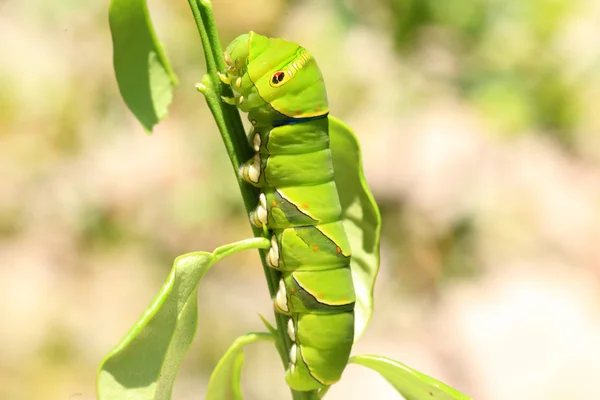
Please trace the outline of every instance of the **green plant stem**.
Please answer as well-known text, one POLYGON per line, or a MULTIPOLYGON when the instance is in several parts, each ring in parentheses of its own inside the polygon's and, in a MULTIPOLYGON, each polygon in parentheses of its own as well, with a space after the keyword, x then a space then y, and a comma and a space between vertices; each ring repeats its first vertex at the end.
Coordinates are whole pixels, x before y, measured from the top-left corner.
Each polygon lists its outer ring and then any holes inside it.
MULTIPOLYGON (((225 64, 218 34, 214 21, 211 3, 207 0, 188 0, 202 41, 207 65, 207 73, 197 87, 199 91, 203 93, 220 132, 235 173, 242 195, 246 210, 249 214, 256 207, 259 195, 259 190, 243 181, 239 173, 239 169, 244 162, 252 158, 253 152, 249 145, 237 108, 222 101, 220 96, 232 96, 231 89, 220 82, 216 72, 225 70, 225 64)), ((285 316, 275 311, 275 317, 278 335, 276 346, 285 369, 289 363, 289 351, 292 344, 287 332, 287 322, 285 316)), ((280 278, 280 273, 269 266, 266 260, 266 254, 264 250, 259 250, 265 275, 267 281, 270 297, 274 298, 278 289, 278 282, 280 278)), ((292 396, 294 400, 315 400, 319 398, 316 391, 305 392, 292 390, 292 396)), ((263 237, 263 229, 252 226, 254 237, 263 237)))

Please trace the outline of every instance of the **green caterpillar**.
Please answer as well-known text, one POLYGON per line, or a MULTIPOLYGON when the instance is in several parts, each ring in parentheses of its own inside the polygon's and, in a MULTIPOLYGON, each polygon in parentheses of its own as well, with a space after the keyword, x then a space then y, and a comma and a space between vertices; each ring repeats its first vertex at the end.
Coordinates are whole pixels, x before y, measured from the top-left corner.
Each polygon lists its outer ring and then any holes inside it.
POLYGON ((302 391, 319 389, 330 385, 339 380, 348 360, 354 337, 354 315, 355 295, 350 266, 351 250, 341 219, 341 208, 334 178, 329 141, 328 101, 323 77, 315 61, 307 50, 295 43, 263 36, 252 32, 235 38, 224 53, 227 69, 220 79, 231 86, 236 97, 224 100, 247 112, 253 127, 248 138, 257 155, 242 166, 240 173, 243 179, 261 189, 258 206, 250 216, 252 223, 265 229, 271 238, 271 248, 266 259, 272 268, 282 271, 278 289, 273 305, 277 311, 288 316, 288 333, 293 343, 290 353, 290 363, 286 372, 286 381, 292 389, 302 391))

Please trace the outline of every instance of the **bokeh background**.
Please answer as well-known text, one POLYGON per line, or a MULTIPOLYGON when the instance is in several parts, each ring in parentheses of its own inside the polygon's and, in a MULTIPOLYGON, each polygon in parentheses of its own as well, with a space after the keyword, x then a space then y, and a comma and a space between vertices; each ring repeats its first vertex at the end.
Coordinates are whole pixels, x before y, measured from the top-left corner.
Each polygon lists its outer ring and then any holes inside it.
MULTIPOLYGON (((248 29, 297 41, 310 49, 323 69, 333 113, 351 124, 362 142, 366 175, 383 214, 382 263, 376 289, 376 310, 370 327, 354 352, 388 355, 441 379, 480 400, 597 399, 600 370, 600 5, 597 0, 253 0, 214 0, 215 13, 224 44, 248 29)), ((200 42, 186 1, 150 1, 152 15, 180 80, 169 117, 148 137, 125 107, 114 81, 106 1, 0 0, 0 400, 94 399, 94 374, 101 357, 114 346, 153 299, 177 254, 210 249, 251 235, 231 166, 202 96, 193 89, 205 70, 200 42)), ((207 275, 200 285, 200 328, 175 387, 174 399, 202 399, 212 367, 237 335, 262 328, 258 312, 272 318, 270 301, 257 254, 250 253, 224 261, 207 275)), ((248 349, 243 384, 248 399, 289 399, 278 357, 268 343, 248 349)), ((399 396, 374 372, 351 365, 328 399, 395 399, 399 396)))

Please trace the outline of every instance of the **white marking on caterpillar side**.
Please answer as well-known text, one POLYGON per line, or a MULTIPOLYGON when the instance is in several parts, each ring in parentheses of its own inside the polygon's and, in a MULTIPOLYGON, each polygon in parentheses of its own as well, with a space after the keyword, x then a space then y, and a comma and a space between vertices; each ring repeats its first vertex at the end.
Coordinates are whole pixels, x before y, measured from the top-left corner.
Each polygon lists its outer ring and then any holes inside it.
POLYGON ((267 224, 268 222, 267 203, 265 194, 261 193, 259 197, 259 204, 255 210, 250 215, 250 219, 251 223, 255 226, 260 227, 267 224))
POLYGON ((262 207, 266 209, 267 205, 266 195, 264 193, 260 193, 259 198, 259 202, 262 207))
POLYGON ((291 70, 288 70, 287 72, 289 76, 292 76, 293 75, 291 70))
POLYGON ((288 312, 289 310, 287 302, 287 295, 285 285, 283 279, 280 279, 279 285, 279 289, 276 295, 275 303, 277 307, 281 310, 285 312, 288 312))
POLYGON ((271 267, 276 268, 279 266, 279 252, 277 239, 275 235, 273 235, 271 239, 271 248, 267 256, 267 261, 271 267))
POLYGON ((290 364, 290 372, 292 375, 295 371, 296 365, 294 364, 290 364))
POLYGON ((253 147, 256 152, 259 152, 260 150, 261 142, 261 138, 260 133, 255 133, 253 139, 253 147))
POLYGON ((295 344, 293 344, 290 349, 290 363, 293 365, 295 365, 297 360, 297 345, 295 344))
POLYGON ((256 125, 257 121, 255 120, 251 120, 251 124, 254 125, 256 125))
POLYGON ((240 77, 238 77, 235 82, 235 86, 238 88, 240 88, 242 85, 242 78, 240 77))
POLYGON ((260 157, 257 153, 253 159, 253 163, 248 166, 248 178, 249 178, 251 182, 258 183, 260 178, 260 168, 261 162, 260 157))
POLYGON ((262 225, 266 225, 268 221, 268 219, 266 197, 264 193, 261 193, 259 197, 259 204, 256 210, 256 216, 258 220, 262 225))
POLYGON ((295 335, 294 323, 291 317, 288 321, 287 327, 287 331, 289 336, 291 340, 295 342, 296 338, 295 337, 295 335))
POLYGON ((241 105, 244 101, 244 97, 242 96, 240 96, 238 100, 238 104, 241 105))
POLYGON ((298 70, 299 70, 298 64, 295 62, 292 64, 295 69, 298 70))

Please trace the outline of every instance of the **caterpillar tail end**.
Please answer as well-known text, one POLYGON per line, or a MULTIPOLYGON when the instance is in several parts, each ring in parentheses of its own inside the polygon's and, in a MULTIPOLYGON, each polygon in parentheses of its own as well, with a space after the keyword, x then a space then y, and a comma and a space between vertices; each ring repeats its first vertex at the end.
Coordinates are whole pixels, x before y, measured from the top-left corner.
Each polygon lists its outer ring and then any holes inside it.
POLYGON ((293 325, 288 327, 288 332, 293 331, 290 337, 294 342, 290 351, 290 363, 286 373, 286 381, 293 390, 304 391, 324 389, 340 380, 349 358, 353 336, 354 311, 348 311, 334 314, 292 314, 293 325))
POLYGON ((305 363, 298 359, 298 362, 294 364, 290 363, 288 369, 287 369, 285 378, 288 385, 291 389, 298 391, 309 391, 323 389, 326 387, 311 376, 305 363))

